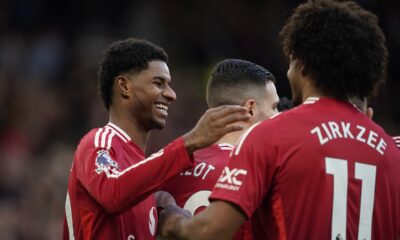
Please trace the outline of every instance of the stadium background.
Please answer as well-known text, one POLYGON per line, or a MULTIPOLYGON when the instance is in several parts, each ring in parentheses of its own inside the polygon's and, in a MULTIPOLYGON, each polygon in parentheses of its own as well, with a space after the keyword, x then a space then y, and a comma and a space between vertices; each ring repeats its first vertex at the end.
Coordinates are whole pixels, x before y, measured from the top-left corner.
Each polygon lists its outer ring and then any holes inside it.
MULTIPOLYGON (((271 70, 277 79, 277 86, 280 96, 290 97, 290 89, 286 78, 287 62, 282 53, 278 37, 278 31, 294 6, 300 2, 295 0, 254 1, 124 1, 120 0, 108 1, 80 0, 62 1, 40 0, 1 0, 0 6, 0 239, 59 239, 61 235, 63 212, 68 174, 74 150, 80 139, 88 130, 106 124, 107 116, 96 90, 96 71, 103 51, 112 41, 130 37, 145 38, 163 47, 171 57, 169 65, 178 101, 171 106, 167 127, 162 131, 157 131, 152 134, 147 153, 156 151, 169 141, 191 129, 206 108, 204 92, 205 83, 212 66, 219 60, 226 58, 241 58, 253 61, 271 70)), ((400 2, 393 0, 361 0, 360 4, 378 14, 387 37, 387 43, 390 53, 389 78, 380 95, 372 104, 375 108, 375 121, 385 128, 389 134, 400 135, 400 102, 398 98, 400 91, 400 29, 400 2)))

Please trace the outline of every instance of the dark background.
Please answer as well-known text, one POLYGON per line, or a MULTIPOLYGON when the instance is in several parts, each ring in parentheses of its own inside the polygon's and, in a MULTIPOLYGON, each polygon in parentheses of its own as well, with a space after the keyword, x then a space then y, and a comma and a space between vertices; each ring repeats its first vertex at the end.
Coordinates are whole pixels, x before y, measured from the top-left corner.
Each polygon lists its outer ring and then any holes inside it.
MULTIPOLYGON (((178 101, 171 106, 167 128, 153 133, 146 153, 156 151, 171 140, 189 130, 205 110, 205 84, 210 70, 216 62, 225 58, 242 58, 258 63, 271 71, 277 79, 278 95, 290 97, 290 90, 286 77, 288 64, 282 53, 278 33, 285 20, 299 1, 280 0, 268 1, 209 1, 205 0, 187 1, 102 1, 0 0, 0 239, 61 239, 62 224, 68 174, 75 148, 82 136, 90 129, 104 125, 108 116, 96 91, 96 72, 102 53, 112 41, 130 37, 145 38, 163 47, 171 57, 169 65, 173 81, 172 85, 178 96, 178 101)), ((389 78, 378 99, 372 102, 375 109, 374 120, 386 129, 389 134, 400 135, 400 104, 398 99, 400 70, 398 63, 400 59, 400 10, 398 1, 363 0, 358 3, 380 16, 380 23, 385 32, 390 53, 389 78)))

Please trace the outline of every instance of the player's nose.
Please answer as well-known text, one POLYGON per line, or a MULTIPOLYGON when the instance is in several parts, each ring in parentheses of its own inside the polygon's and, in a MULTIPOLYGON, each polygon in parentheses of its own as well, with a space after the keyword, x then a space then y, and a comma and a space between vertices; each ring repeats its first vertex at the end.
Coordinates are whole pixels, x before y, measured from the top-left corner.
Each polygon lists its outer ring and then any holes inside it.
POLYGON ((175 91, 169 86, 167 86, 163 91, 163 96, 167 98, 168 100, 172 102, 173 101, 175 101, 177 97, 175 91))

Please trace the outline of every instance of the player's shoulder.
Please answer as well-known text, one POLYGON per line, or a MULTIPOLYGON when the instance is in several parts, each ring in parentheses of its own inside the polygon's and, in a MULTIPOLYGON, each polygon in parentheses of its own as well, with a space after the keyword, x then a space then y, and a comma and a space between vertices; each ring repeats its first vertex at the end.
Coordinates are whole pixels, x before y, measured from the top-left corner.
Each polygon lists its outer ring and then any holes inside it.
POLYGON ((97 128, 94 128, 87 132, 81 139, 79 143, 79 146, 82 147, 86 147, 92 145, 94 146, 94 140, 96 136, 96 134, 101 127, 97 128))
POLYGON ((208 147, 195 151, 194 154, 195 159, 204 159, 218 157, 226 155, 227 157, 231 153, 234 147, 232 144, 226 143, 221 143, 217 144, 214 144, 208 147))
POLYGON ((85 148, 85 149, 89 148, 93 148, 97 149, 99 148, 106 149, 110 150, 115 143, 126 143, 130 141, 129 137, 121 130, 112 123, 108 123, 108 124, 102 127, 92 129, 86 134, 82 138, 80 142, 79 146, 85 148))

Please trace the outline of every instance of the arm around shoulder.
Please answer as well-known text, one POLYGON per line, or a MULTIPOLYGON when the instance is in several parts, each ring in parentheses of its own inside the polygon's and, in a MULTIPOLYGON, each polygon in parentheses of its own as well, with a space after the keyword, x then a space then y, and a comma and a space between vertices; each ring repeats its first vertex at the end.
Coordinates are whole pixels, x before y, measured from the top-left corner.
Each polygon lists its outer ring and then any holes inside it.
POLYGON ((205 210, 191 218, 188 218, 179 214, 177 210, 173 207, 165 209, 161 214, 159 224, 160 234, 164 237, 176 239, 189 239, 193 240, 202 239, 232 239, 238 228, 242 225, 246 218, 244 213, 239 208, 232 204, 224 201, 214 201, 205 210))

